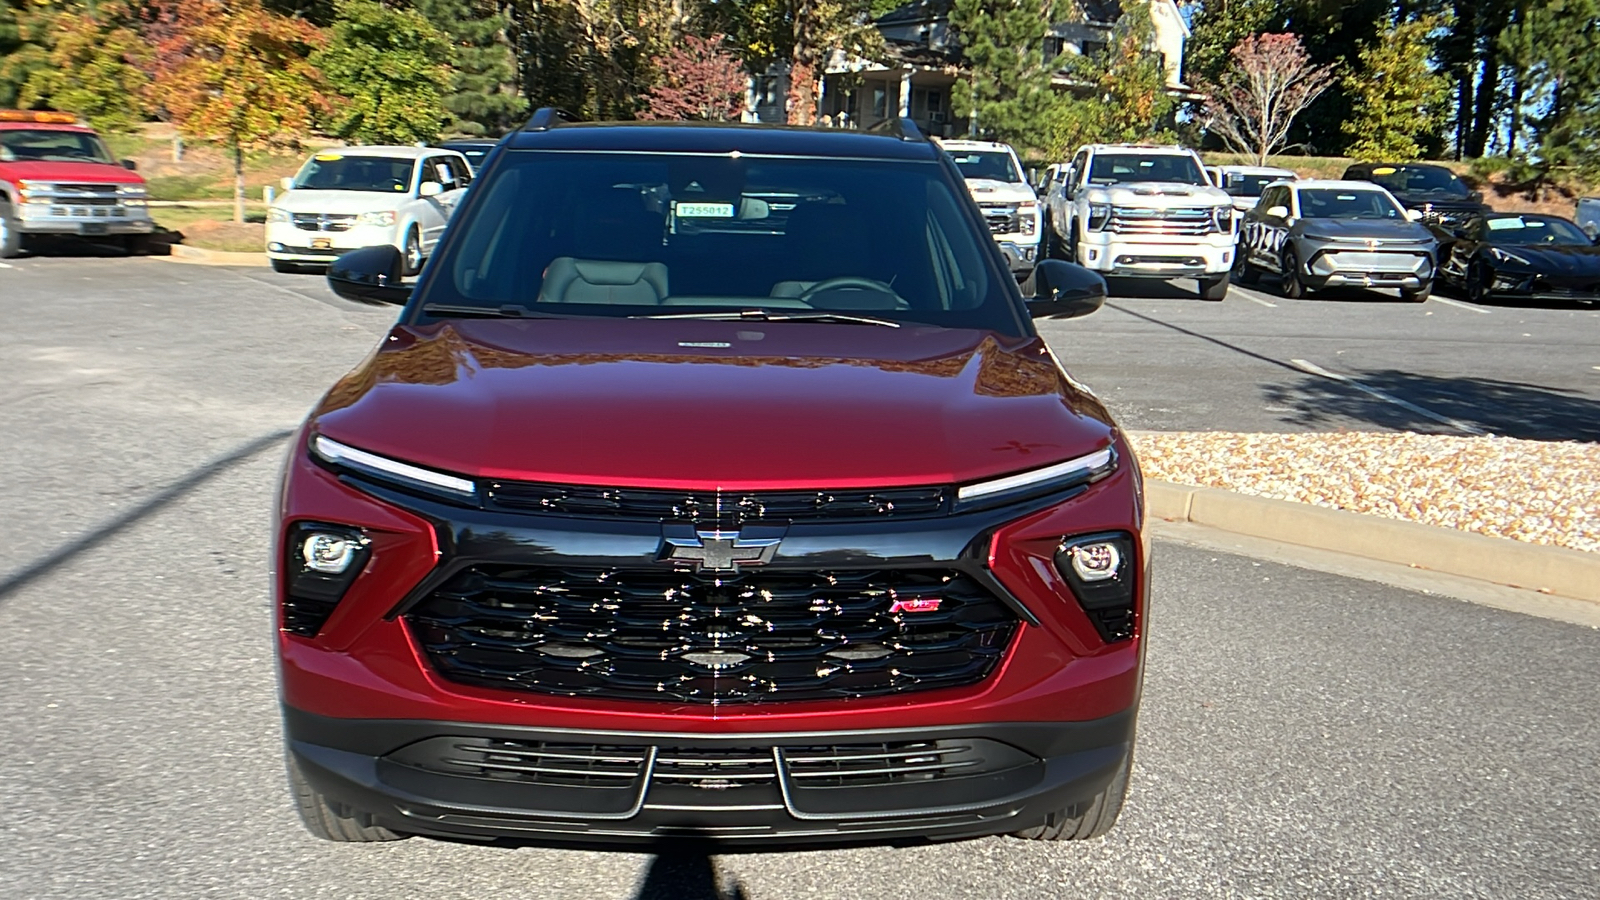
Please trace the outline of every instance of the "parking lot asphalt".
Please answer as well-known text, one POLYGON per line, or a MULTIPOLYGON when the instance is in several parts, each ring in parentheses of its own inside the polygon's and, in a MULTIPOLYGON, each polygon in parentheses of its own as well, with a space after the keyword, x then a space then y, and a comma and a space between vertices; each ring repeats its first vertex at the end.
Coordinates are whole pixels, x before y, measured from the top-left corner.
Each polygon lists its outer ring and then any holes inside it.
MULTIPOLYGON (((322 844, 299 829, 283 786, 265 572, 273 480, 286 435, 330 382, 374 346, 394 314, 336 302, 317 279, 144 260, 22 259, 0 273, 0 454, 0 714, 7 726, 0 742, 0 897, 674 898, 1399 897, 1583 898, 1600 895, 1600 703, 1600 631, 1170 542, 1158 543, 1146 690, 1132 793, 1120 827, 1100 842, 1052 845, 999 838, 936 846, 714 856, 491 848, 424 840, 370 846, 322 844)), ((1294 339, 1278 310, 1247 301, 1206 304, 1176 295, 1117 299, 1096 317, 1046 326, 1057 352, 1134 427, 1153 427, 1157 408, 1171 408, 1175 428, 1282 422, 1262 406, 1263 384, 1296 384, 1293 374, 1248 355, 1230 371, 1198 338, 1188 369, 1178 370, 1181 331, 1117 312, 1121 307, 1276 358, 1281 352, 1350 374, 1383 362, 1382 329, 1370 326, 1359 364, 1305 355, 1330 327, 1312 304, 1294 339), (1163 359, 1180 382, 1219 365, 1216 405, 1188 411, 1192 398, 1122 366, 1163 359)), ((1593 381, 1561 381, 1553 352, 1479 333, 1476 354, 1496 380, 1519 381, 1594 400, 1593 381)), ((1599 328, 1579 309, 1526 314, 1545 340, 1592 353, 1599 328)), ((1414 328, 1440 342, 1472 343, 1464 325, 1438 326, 1447 310, 1479 325, 1519 314, 1442 309, 1414 328)), ((1419 316, 1431 303, 1373 315, 1419 316)))

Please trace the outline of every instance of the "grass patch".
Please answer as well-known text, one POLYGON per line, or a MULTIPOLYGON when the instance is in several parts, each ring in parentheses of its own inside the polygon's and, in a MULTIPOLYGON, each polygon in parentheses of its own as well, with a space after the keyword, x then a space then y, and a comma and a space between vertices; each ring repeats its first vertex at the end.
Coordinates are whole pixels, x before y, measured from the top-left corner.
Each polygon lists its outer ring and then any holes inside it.
POLYGON ((232 252, 264 252, 265 240, 265 208, 258 205, 246 210, 246 223, 233 223, 231 208, 205 207, 151 207, 151 214, 159 228, 181 239, 175 242, 203 249, 232 252))

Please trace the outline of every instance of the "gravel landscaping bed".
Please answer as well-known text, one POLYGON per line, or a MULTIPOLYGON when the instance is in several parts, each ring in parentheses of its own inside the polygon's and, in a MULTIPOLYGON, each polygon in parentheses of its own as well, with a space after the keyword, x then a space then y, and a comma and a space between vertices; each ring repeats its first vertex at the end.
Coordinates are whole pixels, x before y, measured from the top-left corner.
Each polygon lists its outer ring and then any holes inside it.
POLYGON ((1524 541, 1600 553, 1600 444, 1399 433, 1352 433, 1243 434, 1220 432, 1144 432, 1132 436, 1146 477, 1191 485, 1211 487, 1442 526, 1524 541))

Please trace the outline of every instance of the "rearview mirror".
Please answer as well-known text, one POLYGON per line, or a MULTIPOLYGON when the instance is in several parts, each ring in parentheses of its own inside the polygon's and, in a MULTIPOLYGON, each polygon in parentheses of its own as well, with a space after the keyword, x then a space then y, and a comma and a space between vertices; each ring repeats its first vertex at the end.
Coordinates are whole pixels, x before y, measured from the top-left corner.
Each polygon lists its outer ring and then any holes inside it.
POLYGON ((1107 294, 1106 282, 1100 275, 1084 267, 1061 260, 1050 259, 1040 262, 1034 272, 1035 296, 1026 302, 1032 318, 1074 318, 1084 316, 1099 310, 1105 302, 1107 294))
POLYGON ((1280 205, 1275 205, 1267 208, 1264 212, 1266 216, 1278 218, 1285 218, 1289 216, 1289 211, 1287 207, 1280 205))
POLYGON ((403 283, 404 260, 401 251, 392 245, 378 245, 355 250, 341 255, 332 262, 327 271, 327 280, 334 293, 344 299, 371 305, 403 305, 410 299, 412 287, 403 283))

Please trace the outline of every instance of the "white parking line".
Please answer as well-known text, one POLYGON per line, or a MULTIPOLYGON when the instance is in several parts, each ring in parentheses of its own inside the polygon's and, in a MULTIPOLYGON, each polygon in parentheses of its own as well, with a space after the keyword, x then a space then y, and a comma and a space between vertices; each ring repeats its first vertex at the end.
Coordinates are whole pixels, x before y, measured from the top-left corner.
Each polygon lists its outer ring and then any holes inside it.
POLYGON ((1290 363, 1304 371, 1317 376, 1337 381, 1383 401, 1399 406, 1417 414, 1472 435, 1486 435, 1484 430, 1409 402, 1382 391, 1370 387, 1348 376, 1329 371, 1302 359, 1291 359, 1290 363))
POLYGON ((12 265, 0 262, 0 269, 11 269, 15 267, 12 265))
POLYGON ((1277 308, 1277 304, 1268 300, 1252 291, 1236 285, 1230 285, 1230 289, 1246 299, 1266 307, 1273 308, 1277 308))
POLYGON ((1446 298, 1437 296, 1433 296, 1431 299, 1437 302, 1481 314, 1490 314, 1489 310, 1481 308, 1477 306, 1446 298))

